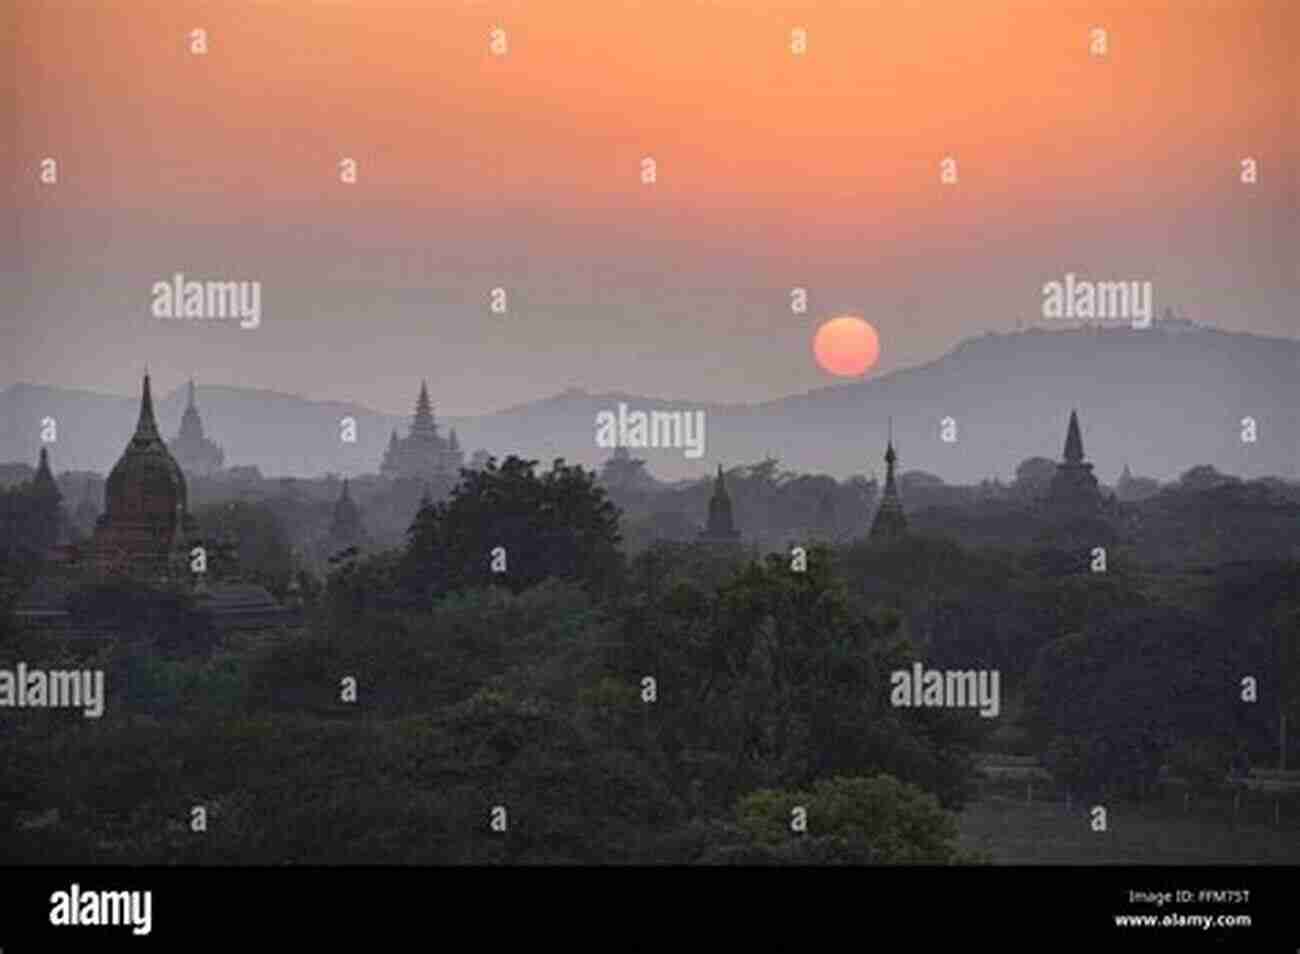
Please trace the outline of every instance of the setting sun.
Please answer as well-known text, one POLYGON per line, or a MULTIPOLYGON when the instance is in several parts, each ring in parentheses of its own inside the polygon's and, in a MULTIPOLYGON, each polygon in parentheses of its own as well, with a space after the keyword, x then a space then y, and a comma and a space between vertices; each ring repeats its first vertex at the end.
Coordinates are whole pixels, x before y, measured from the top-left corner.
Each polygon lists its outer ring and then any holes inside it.
POLYGON ((828 373, 840 376, 858 376, 864 374, 876 364, 880 350, 878 333, 869 322, 855 316, 842 316, 825 321, 818 329, 813 340, 813 352, 819 366, 828 373))

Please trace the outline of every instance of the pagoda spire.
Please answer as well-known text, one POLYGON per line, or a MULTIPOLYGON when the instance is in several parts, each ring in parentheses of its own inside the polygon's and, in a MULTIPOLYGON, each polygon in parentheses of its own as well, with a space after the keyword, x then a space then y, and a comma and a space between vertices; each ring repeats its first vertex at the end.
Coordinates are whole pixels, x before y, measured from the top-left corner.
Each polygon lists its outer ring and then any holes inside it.
POLYGON ((1067 463, 1076 464, 1083 462, 1084 454, 1080 429, 1076 410, 1072 410, 1069 422, 1064 451, 1064 459, 1067 463))
POLYGON ((192 377, 188 383, 187 404, 182 414, 179 430, 169 448, 184 472, 207 476, 220 470, 224 462, 224 452, 219 445, 205 436, 204 429, 197 403, 197 391, 195 382, 192 377))
POLYGON ((731 501, 727 492, 722 468, 719 463, 709 506, 707 526, 700 535, 702 541, 717 543, 733 543, 741 537, 735 525, 731 501))
POLYGON ((723 470, 719 463, 715 479, 711 507, 711 512, 715 504, 726 511, 725 522, 729 527, 731 523, 731 504, 729 495, 726 488, 723 470))
POLYGON ((880 504, 872 523, 868 537, 873 540, 894 540, 903 536, 907 531, 906 517, 898 494, 895 477, 895 469, 897 457, 892 441, 892 418, 890 418, 885 460, 887 468, 885 484, 880 504))
POLYGON ((143 380, 140 410, 135 436, 139 438, 161 441, 156 421, 151 393, 150 378, 147 368, 143 380))
POLYGON ((59 491, 50 466, 47 448, 41 446, 38 467, 34 476, 33 485, 34 490, 40 494, 56 498, 61 498, 61 492, 59 491))
POLYGON ((360 509, 350 495, 349 480, 345 478, 342 484, 341 495, 335 505, 333 517, 329 533, 330 545, 335 548, 340 548, 357 545, 363 542, 364 532, 362 527, 360 509))
POLYGON ((1071 411, 1062 462, 1057 465, 1057 471, 1049 488, 1047 502, 1051 511, 1058 516, 1070 518, 1096 515, 1101 507, 1102 500, 1097 479, 1092 473, 1093 465, 1084 461, 1084 451, 1077 411, 1071 411))
POLYGON ((35 518, 30 530, 33 542, 42 550, 52 547, 57 543, 62 535, 65 519, 60 506, 62 497, 50 469, 47 449, 42 447, 37 471, 31 486, 31 517, 35 518))
POLYGON ((417 438, 437 438, 437 429, 432 407, 427 388, 427 382, 422 380, 411 427, 410 436, 417 438))
POLYGON ((887 469, 884 494, 889 495, 896 495, 895 468, 897 457, 892 441, 892 417, 889 417, 887 447, 885 458, 887 469))
POLYGON ((178 442, 185 442, 196 446, 205 442, 203 427, 197 406, 195 382, 191 377, 188 387, 187 405, 183 413, 179 432, 177 438, 178 442))

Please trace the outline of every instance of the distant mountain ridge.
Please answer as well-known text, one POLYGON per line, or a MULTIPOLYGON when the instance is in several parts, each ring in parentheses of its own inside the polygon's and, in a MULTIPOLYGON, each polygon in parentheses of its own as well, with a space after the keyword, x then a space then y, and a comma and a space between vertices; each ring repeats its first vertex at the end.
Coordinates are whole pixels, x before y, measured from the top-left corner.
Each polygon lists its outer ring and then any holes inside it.
MULTIPOLYGON (((455 426, 467 456, 480 447, 499 457, 514 451, 549 463, 554 456, 595 467, 611 453, 595 444, 596 415, 625 403, 630 411, 705 411, 705 454, 700 460, 688 460, 681 449, 632 448, 662 480, 705 475, 715 467, 751 463, 771 454, 792 470, 835 475, 883 473, 882 456, 890 417, 902 470, 923 469, 954 483, 1009 476, 1020 461, 1031 456, 1060 457, 1070 409, 1078 408, 1087 456, 1104 482, 1113 482, 1126 463, 1135 474, 1171 479, 1193 465, 1206 464, 1244 476, 1300 477, 1300 341, 1223 331, 1176 320, 1141 330, 1122 328, 1035 329, 966 339, 934 362, 758 404, 722 405, 571 388, 542 400, 475 417, 438 418, 443 430, 455 426), (1246 417, 1254 420, 1256 441, 1242 441, 1246 417), (943 441, 944 420, 950 418, 956 441, 943 441)), ((410 417, 383 413, 346 400, 316 401, 268 390, 205 386, 199 378, 197 396, 205 432, 225 448, 227 466, 256 466, 267 476, 376 473, 392 428, 404 435, 410 417), (342 442, 340 420, 348 416, 357 420, 357 443, 342 442)), ((50 447, 55 470, 109 470, 135 425, 138 398, 19 383, 0 392, 0 461, 35 462, 42 418, 56 418, 59 439, 50 447)), ((168 440, 176 433, 187 393, 182 386, 157 400, 159 422, 168 440)))

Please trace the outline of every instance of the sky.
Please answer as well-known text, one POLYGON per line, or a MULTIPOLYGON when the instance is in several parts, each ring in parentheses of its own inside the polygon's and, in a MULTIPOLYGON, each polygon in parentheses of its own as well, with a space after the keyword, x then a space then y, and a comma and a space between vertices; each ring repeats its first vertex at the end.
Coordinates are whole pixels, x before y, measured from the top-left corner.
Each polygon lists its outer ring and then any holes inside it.
POLYGON ((188 379, 358 402, 389 413, 408 413, 415 382, 426 377, 440 414, 482 414, 573 388, 730 403, 767 400, 836 382, 815 363, 810 342, 820 323, 841 313, 864 316, 880 333, 878 375, 938 358, 966 338, 1042 319, 1042 285, 1065 278, 1152 281, 1156 308, 1232 330, 1291 337, 1300 333, 1296 250, 1300 75, 1293 57, 1300 17, 1286 0, 1123 0, 1117 3, 996 0, 529 2, 18 0, 1 15, 16 78, 3 159, 12 171, 12 217, 0 237, 6 276, 0 337, 0 387, 23 381, 134 395, 145 364, 164 393, 188 379), (261 283, 261 324, 154 317, 152 287, 180 273, 191 279, 261 283), (1243 158, 1257 162, 1258 182, 1241 182, 1243 158), (792 311, 793 288, 807 288, 807 312, 792 311), (57 160, 57 182, 41 181, 45 158, 57 160), (941 182, 942 160, 955 159, 956 182, 941 182), (1094 28, 1105 29, 1106 53, 1093 56, 1094 28), (492 312, 493 288, 505 289, 506 313, 492 312), (356 182, 342 182, 344 159, 356 160, 356 182), (194 30, 205 30, 206 53, 193 52, 194 30), (493 51, 494 29, 504 31, 504 55, 493 51))

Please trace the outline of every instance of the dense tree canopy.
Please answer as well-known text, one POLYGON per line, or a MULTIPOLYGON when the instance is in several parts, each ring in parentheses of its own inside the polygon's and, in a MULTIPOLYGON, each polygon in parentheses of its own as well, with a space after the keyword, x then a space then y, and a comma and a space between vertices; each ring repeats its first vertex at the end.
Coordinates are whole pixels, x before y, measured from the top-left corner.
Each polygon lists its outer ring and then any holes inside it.
POLYGON ((422 504, 409 532, 404 572, 407 585, 415 590, 441 592, 496 583, 518 592, 549 578, 579 581, 602 589, 616 585, 620 565, 618 512, 590 472, 557 459, 550 470, 538 476, 535 462, 512 456, 499 465, 491 459, 482 470, 466 470, 447 501, 422 504))
MULTIPOLYGON (((740 517, 781 536, 775 545, 711 546, 695 541, 690 515, 706 513, 708 482, 644 491, 643 540, 624 564, 619 510, 591 473, 557 460, 548 471, 515 457, 466 471, 446 498, 404 503, 405 544, 334 552, 324 593, 299 629, 214 640, 178 593, 116 583, 83 586, 69 601, 76 624, 114 623, 132 639, 47 642, 0 616, 0 645, 12 656, 103 668, 116 693, 114 716, 84 731, 13 719, 0 734, 0 832, 8 856, 23 860, 97 860, 127 863, 945 863, 970 859, 956 850, 954 815, 973 797, 974 752, 1013 735, 1071 791, 1142 790, 1165 767, 1210 788, 1244 747, 1257 762, 1275 758, 1281 716, 1300 722, 1300 573, 1293 557, 1223 559, 1284 540, 1299 503, 1286 487, 1257 481, 1174 487, 1079 529, 1086 546, 1051 535, 1034 507, 1015 498, 969 503, 963 488, 913 483, 942 504, 909 515, 913 532, 889 545, 860 540, 874 483, 781 472, 772 459, 727 472, 740 517), (955 708, 894 706, 890 675, 914 665, 999 671, 1003 700, 996 720, 955 708), (176 816, 180 795, 209 805, 222 837, 193 838, 176 816), (19 811, 59 811, 47 830, 18 824, 19 811), (1258 675, 1259 706, 1241 701, 1242 675, 1258 675), (856 521, 838 544, 818 527, 856 521), (489 827, 496 807, 508 810, 508 828, 489 827), (795 808, 805 810, 807 828, 791 827, 795 808), (163 652, 179 641, 204 652, 163 652), (1093 546, 1108 548, 1098 571, 1093 546)), ((285 514, 319 522, 324 496, 304 507, 223 501, 198 511, 205 538, 234 545, 228 556, 216 548, 209 566, 280 585, 295 567, 285 514)), ((25 585, 27 561, 0 552, 0 612, 25 585)), ((413 487, 371 495, 396 507, 413 487)), ((1021 490, 1048 471, 1035 464, 1021 490)))

